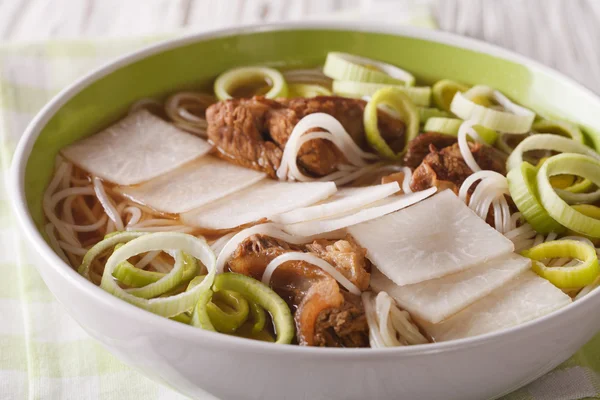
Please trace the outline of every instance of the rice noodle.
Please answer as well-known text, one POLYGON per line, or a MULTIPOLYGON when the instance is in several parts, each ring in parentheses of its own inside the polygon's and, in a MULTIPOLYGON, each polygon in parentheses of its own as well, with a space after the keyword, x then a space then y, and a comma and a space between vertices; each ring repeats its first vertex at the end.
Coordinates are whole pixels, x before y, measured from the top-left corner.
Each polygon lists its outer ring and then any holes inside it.
MULTIPOLYGON (((285 146, 280 166, 277 171, 277 176, 281 181, 287 178, 291 180, 306 181, 314 180, 314 178, 304 175, 299 169, 297 163, 298 152, 304 143, 308 141, 317 139, 328 140, 334 143, 345 157, 350 165, 356 167, 364 167, 368 165, 366 160, 373 160, 378 158, 377 155, 363 151, 353 140, 338 120, 328 114, 322 113, 314 113, 306 116, 299 121, 295 126, 285 146), (327 130, 318 132, 305 133, 314 128, 327 130)), ((337 173, 336 178, 342 175, 337 173)))
POLYGON ((57 239, 54 233, 55 227, 54 223, 49 223, 45 225, 45 229, 46 235, 47 235, 51 246, 56 253, 61 258, 66 262, 69 263, 69 260, 59 244, 57 239))
POLYGON ((208 125, 204 115, 206 109, 212 104, 216 102, 215 97, 208 94, 193 92, 178 92, 167 99, 164 109, 168 116, 177 127, 205 138, 207 137, 207 129, 208 125), (190 108, 203 115, 199 116, 190 111, 190 108))
POLYGON ((369 337, 371 347, 392 347, 409 345, 424 344, 430 342, 421 333, 412 320, 409 313, 400 309, 395 302, 387 293, 382 291, 377 294, 373 302, 371 294, 367 292, 363 293, 362 297, 369 328, 369 337))
POLYGON ((132 228, 150 227, 155 226, 167 226, 180 225, 181 223, 180 221, 172 219, 163 219, 153 218, 151 219, 147 219, 131 225, 132 228))
POLYGON ((380 334, 378 321, 374 303, 373 294, 370 292, 363 292, 361 296, 369 329, 369 341, 370 347, 375 348, 381 348, 385 347, 383 339, 380 334))
POLYGON ((470 198, 468 204, 469 208, 476 212, 479 217, 485 220, 489 212, 490 207, 493 207, 494 213, 494 225, 497 230, 502 233, 508 233, 511 229, 511 218, 509 206, 505 196, 510 195, 507 178, 497 172, 486 170, 481 170, 472 174, 464 181, 459 190, 459 198, 466 202, 469 189, 478 181, 480 181, 470 198))
POLYGON ((124 229, 127 231, 148 232, 174 232, 193 233, 196 229, 192 227, 181 224, 176 225, 158 226, 147 226, 143 227, 135 226, 128 226, 124 229))
POLYGON ((106 223, 108 218, 106 215, 103 215, 98 221, 92 224, 86 225, 79 225, 67 223, 64 224, 69 227, 74 231, 77 232, 93 232, 98 230, 103 227, 106 223))
POLYGON ((135 102, 131 105, 129 109, 128 114, 132 114, 140 110, 145 109, 149 109, 149 106, 162 107, 163 106, 161 102, 157 100, 150 98, 144 98, 135 102))
POLYGON ((342 286, 355 295, 361 295, 360 289, 355 285, 331 264, 313 254, 301 252, 288 252, 274 258, 267 266, 263 273, 262 281, 265 285, 269 285, 273 272, 282 264, 289 261, 304 261, 320 268, 334 278, 342 286))
POLYGON ((136 268, 142 269, 144 268, 156 258, 161 252, 162 251, 150 251, 152 252, 148 252, 135 264, 136 268))
POLYGON ((109 218, 107 223, 106 230, 106 234, 112 233, 115 232, 115 226, 114 222, 110 219, 109 218))
POLYGON ((89 249, 77 246, 74 246, 67 243, 59 240, 58 242, 59 246, 68 252, 78 256, 84 256, 87 252, 89 249))
POLYGON ((103 185, 101 179, 95 176, 92 180, 94 186, 94 190, 98 199, 102 205, 105 212, 108 216, 114 223, 115 227, 118 231, 123 231, 124 227, 120 214, 112 203, 110 199, 107 195, 103 185))
POLYGON ((222 236, 210 244, 211 247, 217 258, 227 243, 236 233, 237 232, 231 232, 227 234, 222 236))
POLYGON ((60 238, 66 242, 73 245, 79 245, 79 242, 73 232, 67 227, 63 223, 57 216, 55 210, 56 203, 53 204, 52 200, 52 196, 59 186, 69 167, 68 163, 66 163, 60 160, 59 165, 55 174, 44 194, 42 204, 45 215, 56 230, 60 238))
POLYGON ((467 139, 467 135, 477 142, 484 143, 480 137, 473 127, 473 126, 477 124, 473 121, 465 121, 460 125, 457 137, 460 151, 462 157, 469 168, 474 172, 481 171, 480 167, 477 163, 471 151, 467 139))
POLYGON ((131 215, 131 217, 127 223, 127 226, 131 226, 134 225, 139 222, 142 216, 142 211, 137 207, 132 206, 128 206, 123 209, 123 212, 131 215))

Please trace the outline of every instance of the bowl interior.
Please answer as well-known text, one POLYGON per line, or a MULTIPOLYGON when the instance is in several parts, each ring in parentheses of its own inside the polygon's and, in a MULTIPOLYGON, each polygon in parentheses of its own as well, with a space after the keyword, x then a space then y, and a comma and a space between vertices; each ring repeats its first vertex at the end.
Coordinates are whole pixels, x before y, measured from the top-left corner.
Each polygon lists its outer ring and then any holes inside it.
POLYGON ((428 83, 441 78, 450 78, 470 84, 487 84, 500 90, 515 100, 545 115, 554 115, 574 121, 584 126, 590 140, 600 148, 600 134, 596 133, 600 124, 594 117, 600 114, 600 103, 587 92, 551 71, 533 64, 525 65, 471 49, 462 48, 414 36, 428 37, 428 33, 399 35, 359 31, 306 28, 302 29, 270 30, 219 36, 199 41, 184 41, 174 47, 125 64, 112 72, 94 80, 70 98, 52 115, 39 134, 27 162, 24 185, 28 207, 40 233, 43 222, 42 196, 53 170, 55 157, 61 148, 81 138, 96 132, 125 114, 130 104, 143 97, 160 97, 177 90, 205 85, 226 69, 239 65, 266 64, 277 66, 315 66, 323 63, 326 53, 333 50, 352 53, 389 62, 413 72, 421 82, 428 83))

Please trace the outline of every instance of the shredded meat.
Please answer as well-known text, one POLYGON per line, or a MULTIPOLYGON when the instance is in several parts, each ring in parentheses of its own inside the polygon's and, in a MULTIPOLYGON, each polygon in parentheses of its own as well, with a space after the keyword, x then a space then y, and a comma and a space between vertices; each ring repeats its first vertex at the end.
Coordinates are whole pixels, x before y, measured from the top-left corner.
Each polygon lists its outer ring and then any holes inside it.
POLYGON ((300 303, 294 316, 297 330, 297 337, 299 345, 313 346, 321 343, 315 340, 316 333, 319 325, 320 317, 323 313, 335 313, 344 303, 344 299, 334 278, 329 277, 313 284, 308 291, 300 303))
MULTIPOLYGON (((336 280, 316 266, 302 261, 290 261, 281 265, 273 275, 269 285, 295 310, 294 317, 296 325, 298 343, 302 345, 333 346, 368 346, 368 327, 359 321, 365 320, 363 308, 359 298, 341 290, 336 280)), ((365 250, 358 246, 351 237, 339 241, 319 240, 305 246, 297 246, 263 235, 253 235, 239 245, 228 262, 228 267, 231 271, 260 279, 268 263, 276 257, 290 251, 310 251, 329 262, 352 282, 364 291, 368 287, 370 279, 370 263, 365 257, 365 250)))
POLYGON ((312 244, 308 244, 306 247, 309 251, 314 253, 339 269, 344 275, 347 278, 363 291, 369 287, 371 266, 366 256, 366 250, 359 246, 351 236, 347 236, 346 240, 315 240, 312 244))
POLYGON ((430 146, 433 145, 437 149, 441 149, 457 143, 457 139, 452 136, 435 132, 426 132, 419 135, 408 143, 406 153, 404 157, 404 164, 412 169, 414 169, 418 167, 426 156, 430 153, 430 146))
MULTIPOLYGON (((457 193, 461 185, 467 177, 473 173, 462 157, 457 143, 439 150, 434 145, 430 145, 430 153, 426 156, 421 164, 415 170, 411 182, 411 189, 414 191, 420 191, 435 186, 442 190, 448 188, 457 193)), ((469 145, 475 159, 480 167, 485 170, 492 170, 500 173, 505 174, 505 156, 501 153, 490 147, 478 143, 470 144, 469 145)))
POLYGON ((364 347, 368 346, 368 326, 361 297, 343 291, 344 302, 340 307, 322 311, 317 318, 314 339, 314 345, 330 347, 364 347))
MULTIPOLYGON (((285 145, 294 127, 300 119, 309 114, 320 112, 329 114, 338 119, 358 145, 365 148, 366 144, 363 122, 363 114, 366 103, 362 100, 331 96, 323 97, 270 100, 260 97, 254 97, 250 99, 233 99, 219 102, 209 107, 206 112, 209 139, 219 150, 221 157, 243 166, 265 172, 273 178, 279 166, 285 145)), ((334 171, 338 164, 344 163, 345 159, 341 153, 330 141, 316 139, 304 144, 298 154, 298 163, 306 173, 316 176, 323 176, 334 171)), ((379 128, 383 136, 393 149, 399 150, 403 147, 405 138, 403 122, 384 112, 379 112, 379 128)))

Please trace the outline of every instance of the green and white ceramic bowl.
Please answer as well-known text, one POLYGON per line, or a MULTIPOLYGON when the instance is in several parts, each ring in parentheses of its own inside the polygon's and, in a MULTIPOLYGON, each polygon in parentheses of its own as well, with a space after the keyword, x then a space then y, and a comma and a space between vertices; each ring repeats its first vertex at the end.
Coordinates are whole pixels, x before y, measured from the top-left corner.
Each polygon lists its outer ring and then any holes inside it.
POLYGON ((577 122, 586 128, 590 142, 600 149, 600 135, 593 130, 600 128, 600 100, 588 90, 559 74, 525 58, 486 44, 440 32, 359 24, 303 24, 246 28, 193 35, 155 45, 129 55, 89 74, 55 97, 34 119, 19 145, 14 161, 11 188, 15 211, 26 236, 45 261, 37 266, 48 286, 73 317, 93 336, 124 361, 151 377, 161 381, 192 397, 201 397, 207 391, 225 399, 480 399, 493 398, 516 389, 549 371, 568 358, 600 329, 600 318, 591 318, 600 307, 600 293, 594 293, 550 315, 508 330, 457 341, 388 349, 327 349, 267 344, 201 330, 156 316, 115 298, 81 277, 52 251, 43 234, 42 195, 52 173, 55 157, 60 148, 97 131, 123 115, 131 103, 140 98, 163 95, 176 90, 204 84, 221 72, 234 66, 256 64, 313 66, 323 63, 326 53, 332 51, 348 52, 392 63, 413 72, 419 80, 430 81, 443 78, 493 86, 519 102, 544 114, 560 116, 577 122))

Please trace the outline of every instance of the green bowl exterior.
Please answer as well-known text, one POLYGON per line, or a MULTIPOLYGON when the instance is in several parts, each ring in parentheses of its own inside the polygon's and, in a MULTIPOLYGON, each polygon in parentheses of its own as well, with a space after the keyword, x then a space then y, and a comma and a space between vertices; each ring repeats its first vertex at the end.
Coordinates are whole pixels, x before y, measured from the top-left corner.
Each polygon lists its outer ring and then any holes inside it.
POLYGON ((526 65, 496 57, 492 55, 423 39, 387 34, 334 29, 294 29, 235 34, 184 44, 149 56, 124 66, 93 82, 67 101, 50 119, 41 131, 28 160, 25 175, 25 192, 29 209, 39 229, 43 225, 42 197, 52 173, 56 155, 62 147, 100 130, 124 115, 132 102, 145 97, 162 97, 177 90, 206 86, 220 73, 230 68, 243 65, 300 66, 314 66, 322 64, 328 51, 347 52, 388 62, 410 71, 423 83, 431 83, 438 79, 449 78, 469 84, 485 84, 498 89, 516 101, 535 110, 543 115, 563 118, 582 124, 591 144, 600 150, 600 102, 590 103, 577 86, 536 65, 526 65))

